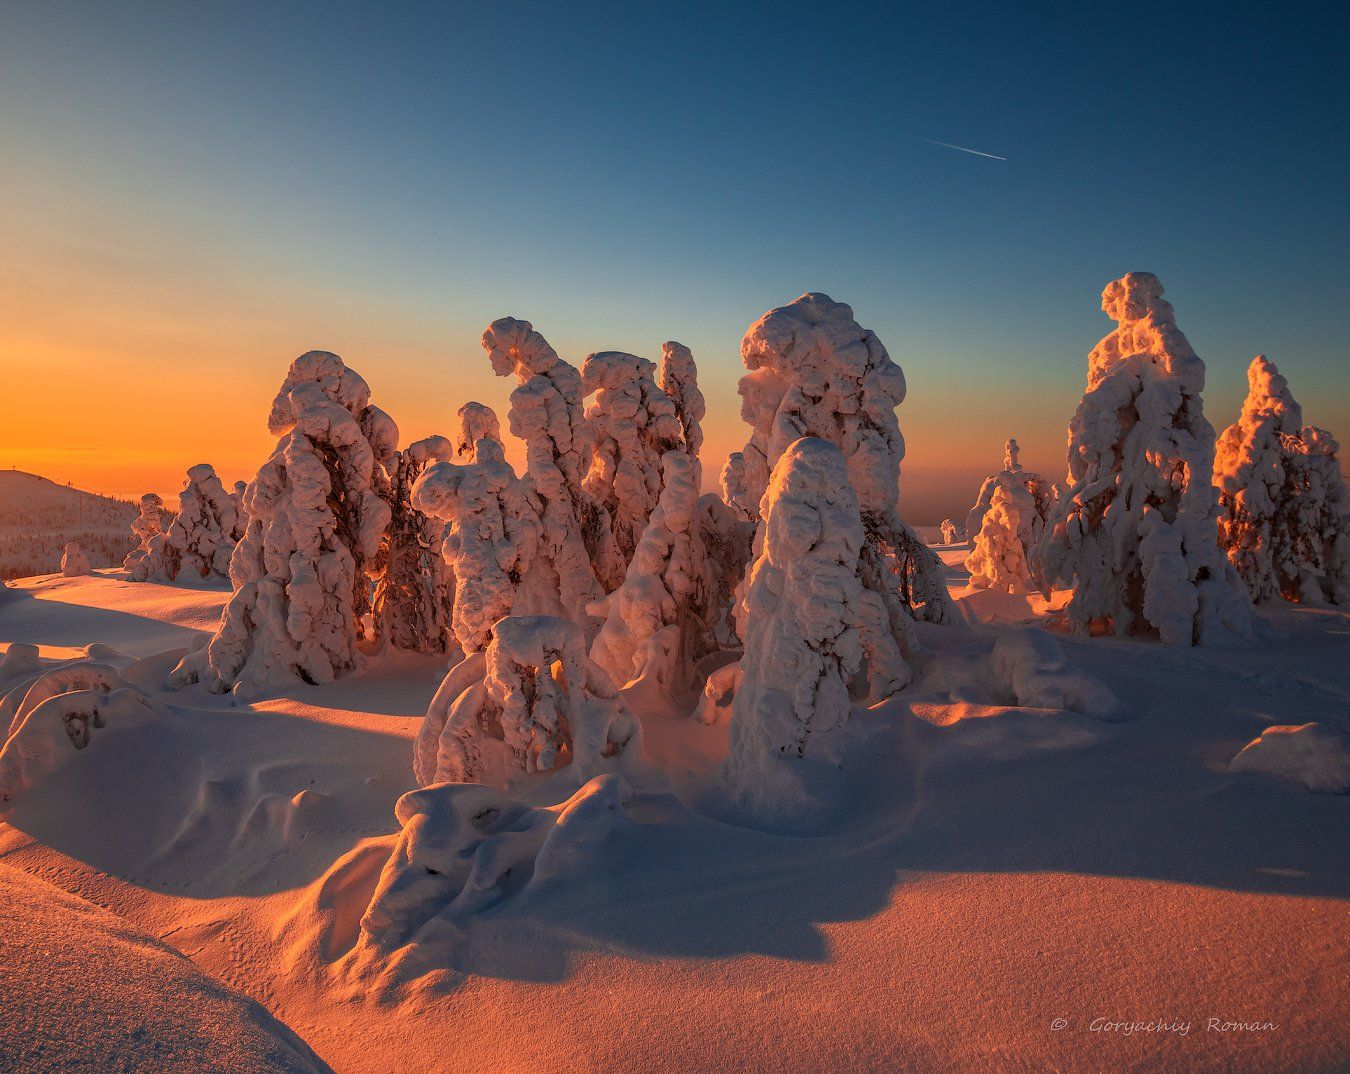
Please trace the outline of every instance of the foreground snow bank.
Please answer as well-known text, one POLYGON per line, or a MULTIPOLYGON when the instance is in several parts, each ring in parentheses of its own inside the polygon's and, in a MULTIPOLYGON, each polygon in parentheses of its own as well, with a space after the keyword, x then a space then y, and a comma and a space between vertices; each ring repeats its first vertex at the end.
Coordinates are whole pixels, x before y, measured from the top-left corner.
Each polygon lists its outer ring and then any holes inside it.
POLYGON ((188 958, 114 914, 21 871, 0 864, 0 905, 6 906, 4 930, 0 930, 0 1009, 5 1029, 0 1034, 0 1069, 11 1071, 134 1071, 140 1074, 175 1071, 229 1071, 233 1074, 322 1074, 331 1070, 301 1039, 258 1004, 202 973, 188 958))
POLYGON ((1313 792, 1340 794, 1350 792, 1350 738, 1315 721, 1298 726, 1284 725, 1270 727, 1241 751, 1229 765, 1229 772, 1250 771, 1301 784, 1313 792))

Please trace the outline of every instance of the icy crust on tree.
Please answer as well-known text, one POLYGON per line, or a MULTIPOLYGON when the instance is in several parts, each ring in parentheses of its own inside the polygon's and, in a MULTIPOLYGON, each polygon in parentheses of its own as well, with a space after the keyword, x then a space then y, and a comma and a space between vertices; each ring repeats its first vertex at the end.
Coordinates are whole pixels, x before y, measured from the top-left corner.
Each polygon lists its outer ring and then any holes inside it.
POLYGON ((474 401, 470 401, 462 405, 457 412, 458 431, 454 443, 454 460, 471 463, 476 461, 477 442, 481 439, 486 439, 502 444, 499 419, 490 406, 474 401))
POLYGON ((542 532, 539 556, 551 575, 548 587, 557 591, 552 608, 542 603, 536 610, 583 622, 587 605, 605 592, 599 578, 622 578, 622 565, 618 562, 609 517, 582 487, 592 456, 592 439, 585 420, 581 373, 562 359, 529 322, 508 317, 491 322, 481 340, 497 376, 515 375, 519 385, 512 391, 508 422, 511 433, 526 443, 526 479, 538 500, 542 532))
POLYGON ((60 565, 61 574, 67 577, 76 577, 90 575, 94 572, 80 543, 76 541, 71 541, 64 544, 60 565))
POLYGON ((595 352, 585 359, 582 369, 583 394, 595 397, 586 410, 586 420, 593 438, 593 454, 583 482, 586 492, 607 512, 611 523, 616 558, 600 580, 608 592, 619 587, 662 488, 661 458, 668 451, 683 447, 683 430, 673 402, 656 384, 654 364, 628 352, 595 352))
POLYGON ((486 652, 473 654, 451 669, 428 709, 414 748, 414 774, 421 785, 444 782, 479 782, 507 789, 525 776, 570 765, 570 775, 579 783, 612 766, 632 764, 641 757, 641 729, 607 675, 586 655, 584 635, 579 625, 549 616, 509 616, 496 623, 486 652))
POLYGON ((1229 765, 1229 772, 1249 771, 1300 784, 1310 791, 1334 794, 1350 794, 1350 737, 1328 726, 1315 722, 1300 725, 1279 725, 1266 728, 1260 736, 1245 747, 1229 765))
POLYGON ((295 360, 274 402, 267 424, 279 442, 246 491, 244 504, 250 523, 229 564, 234 594, 224 610, 217 631, 204 648, 188 654, 168 678, 171 688, 203 680, 214 693, 234 689, 246 694, 299 682, 322 684, 355 667, 371 598, 371 582, 382 571, 381 553, 390 518, 389 496, 398 433, 390 417, 369 404, 369 387, 334 354, 314 350, 295 360))
POLYGON ((670 451, 663 457, 664 487, 631 560, 623 584, 606 598, 607 616, 591 647, 591 657, 620 687, 642 678, 672 690, 682 688, 693 680, 693 661, 706 652, 707 628, 692 605, 701 580, 701 539, 697 528, 698 498, 696 461, 683 451, 670 451))
POLYGON ((1214 432, 1203 413, 1204 365, 1177 326, 1158 279, 1150 273, 1130 273, 1105 287, 1101 308, 1119 324, 1089 355, 1087 391, 1069 427, 1067 492, 1056 503, 1037 552, 1043 584, 1061 583, 1075 586, 1066 616, 1071 627, 1085 632, 1095 624, 1109 625, 1117 634, 1155 633, 1167 644, 1243 644, 1252 634, 1250 601, 1240 579, 1217 544, 1217 492, 1213 486, 1214 432))
POLYGON ((515 474, 497 441, 483 438, 476 443, 475 462, 467 465, 439 461, 425 470, 413 486, 412 506, 427 515, 450 523, 441 552, 455 579, 452 615, 452 633, 465 654, 481 651, 490 641, 495 623, 516 609, 524 581, 532 576, 542 534, 538 506, 530 487, 515 474))
POLYGON ((130 551, 123 560, 123 568, 128 572, 130 580, 143 581, 149 579, 150 569, 147 560, 153 556, 161 556, 166 532, 172 523, 173 513, 164 507, 163 499, 157 493, 146 493, 139 500, 139 515, 131 522, 132 533, 137 539, 137 546, 130 551))
POLYGON ((1350 604, 1350 502, 1337 454, 1339 446, 1327 431, 1303 424, 1302 410, 1274 363, 1259 354, 1248 369, 1249 390, 1239 420, 1224 431, 1217 444, 1214 480, 1220 491, 1219 541, 1256 602, 1281 598, 1294 602, 1350 604))
POLYGON ((904 685, 909 676, 890 632, 879 598, 862 584, 857 570, 866 535, 843 455, 832 443, 807 437, 791 444, 779 458, 761 504, 762 524, 758 555, 748 574, 742 598, 745 649, 734 699, 725 777, 734 798, 756 810, 771 812, 790 806, 801 794, 799 774, 792 769, 796 759, 809 755, 830 758, 829 732, 845 723, 851 710, 850 686, 868 664, 875 682, 904 685))
POLYGON ((1019 446, 1014 438, 1005 443, 1003 470, 985 480, 975 505, 967 517, 967 525, 976 527, 970 530, 972 549, 964 564, 971 575, 970 584, 975 587, 1022 593, 1034 590, 1032 566, 1034 551, 1040 539, 1054 500, 1048 485, 1040 475, 1024 469, 1019 462, 1019 446))
POLYGON ((415 442, 399 453, 392 484, 391 511, 384 570, 376 586, 373 607, 378 636, 397 648, 411 651, 448 653, 456 647, 452 619, 455 584, 452 566, 442 554, 447 527, 444 520, 419 510, 413 503, 413 491, 418 480, 428 467, 458 457, 460 445, 440 436, 432 436, 415 442))
POLYGON ((149 550, 145 558, 145 568, 150 578, 174 581, 183 576, 193 580, 211 576, 228 577, 231 557, 236 544, 237 508, 211 465, 202 463, 188 469, 185 485, 179 496, 179 509, 162 542, 149 550))
POLYGON ((946 518, 941 521, 939 528, 941 543, 948 545, 964 542, 967 538, 965 530, 950 518, 946 518))
POLYGON ((703 439, 701 423, 706 414, 706 402, 697 382, 697 367, 690 349, 674 340, 662 343, 662 356, 658 365, 657 380, 658 388, 671 400, 681 427, 684 450, 694 462, 694 488, 701 491, 702 479, 700 456, 703 439))
POLYGON ((897 638, 909 648, 910 616, 941 623, 950 619, 950 604, 938 557, 900 518, 897 508, 899 475, 905 449, 895 411, 906 395, 905 377, 874 333, 859 326, 850 307, 817 293, 807 293, 785 306, 770 310, 749 328, 741 344, 742 361, 749 371, 741 380, 742 416, 753 428, 751 439, 742 453, 734 453, 723 473, 724 496, 744 517, 756 519, 769 474, 788 445, 804 435, 818 437, 836 445, 846 458, 848 477, 857 494, 866 535, 861 568, 865 587, 881 596, 897 638))

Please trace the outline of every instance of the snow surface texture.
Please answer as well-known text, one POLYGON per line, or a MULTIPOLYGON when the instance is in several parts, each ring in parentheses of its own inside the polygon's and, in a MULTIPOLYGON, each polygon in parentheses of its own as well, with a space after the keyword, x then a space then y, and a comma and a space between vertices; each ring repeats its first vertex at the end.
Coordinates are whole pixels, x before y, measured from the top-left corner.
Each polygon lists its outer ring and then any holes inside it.
POLYGON ((77 541, 66 542, 63 550, 60 567, 62 575, 68 577, 76 577, 93 574, 92 569, 81 545, 77 541))
POLYGON ((312 351, 295 360, 272 406, 268 430, 281 438, 244 495, 249 525, 229 564, 234 592, 216 632, 204 648, 188 654, 169 677, 173 688, 201 680, 214 692, 252 693, 299 682, 325 683, 356 666, 363 621, 370 608, 371 580, 383 569, 379 559, 388 525, 397 430, 389 416, 369 403, 370 391, 365 381, 330 352, 312 351))
POLYGON ((165 508, 162 499, 157 493, 146 493, 139 500, 139 516, 132 520, 131 529, 138 543, 125 557, 123 565, 131 580, 140 581, 148 580, 150 570, 147 559, 163 555, 164 536, 173 519, 173 513, 165 508))
POLYGON ((146 577, 162 581, 176 581, 180 576, 197 580, 213 576, 223 578, 229 576, 230 560, 236 544, 235 534, 238 526, 237 509, 232 496, 228 493, 211 465, 203 463, 189 468, 184 488, 179 495, 179 509, 161 542, 152 542, 148 549, 143 564, 146 577))
POLYGON ((600 578, 608 592, 619 587, 662 489, 662 455, 683 447, 683 428, 674 403, 656 384, 654 364, 628 352, 597 352, 587 356, 581 371, 583 394, 595 397, 584 413, 593 437, 594 452, 583 483, 586 491, 609 515, 617 558, 614 572, 600 578))
POLYGON ((1350 792, 1350 737, 1320 723, 1312 722, 1298 726, 1271 726, 1242 750, 1229 765, 1229 772, 1249 771, 1300 784, 1312 792, 1343 794, 1350 792))
POLYGON ((1043 532, 1053 501, 1049 486, 1040 475, 1024 469, 1019 462, 1019 447, 1015 438, 1006 441, 1003 470, 985 480, 975 505, 966 517, 973 549, 965 562, 972 586, 1015 593, 1029 592, 1033 589, 1031 563, 1035 548, 1043 532))
POLYGON ((1258 354, 1248 369, 1249 390, 1239 420, 1220 435, 1216 451, 1215 481, 1220 491, 1219 539, 1256 602, 1281 598, 1296 602, 1350 604, 1350 501, 1337 455, 1339 445, 1326 430, 1303 425, 1302 410, 1275 364, 1258 354))
MULTIPOLYGON (((912 618, 941 622, 949 620, 950 605, 939 559, 900 518, 897 508, 899 474, 905 448, 894 409, 905 399, 905 378, 874 333, 859 326, 850 307, 821 294, 808 293, 788 305, 767 312, 747 332, 741 344, 742 360, 749 372, 741 378, 742 415, 752 428, 751 440, 742 452, 732 453, 723 472, 723 495, 744 518, 760 519, 769 473, 790 444, 803 436, 816 436, 836 445, 845 456, 848 478, 857 495, 866 537, 858 567, 861 584, 879 599, 896 646, 907 656, 917 650, 912 618)), ((872 688, 874 696, 902 686, 912 677, 907 666, 887 663, 884 668, 872 664, 872 675, 882 675, 883 689, 872 688)))
POLYGON ((529 322, 508 317, 491 322, 481 340, 497 376, 515 375, 519 385, 512 391, 508 422, 511 433, 526 443, 526 479, 538 500, 542 529, 539 556, 550 577, 541 581, 533 610, 584 622, 587 605, 605 592, 599 579, 611 579, 616 586, 622 578, 623 567, 616 554, 609 516, 582 486, 592 458, 592 438, 585 419, 581 374, 561 358, 529 322), (543 599, 547 591, 556 591, 552 607, 543 599))
POLYGON ((535 597, 541 587, 536 562, 541 539, 541 525, 537 501, 529 485, 516 476, 497 440, 483 439, 477 442, 474 462, 466 465, 440 461, 424 470, 413 488, 412 504, 418 511, 449 523, 442 554, 455 579, 452 619, 453 635, 465 653, 479 652, 489 644, 495 622, 524 604, 521 591, 535 597))
POLYGON ((872 665, 874 682, 894 681, 908 674, 887 627, 881 601, 861 584, 857 568, 865 537, 856 495, 849 481, 844 455, 834 445, 816 438, 803 438, 790 445, 777 462, 762 501, 762 541, 746 582, 742 611, 746 646, 734 700, 726 778, 735 798, 760 813, 782 812, 801 801, 802 789, 794 767, 806 754, 830 761, 829 732, 846 722, 851 708, 850 687, 866 660, 872 665))
POLYGON ((1089 354, 1087 391, 1069 427, 1068 491, 1057 503, 1036 552, 1045 581, 1075 585, 1066 619, 1078 631, 1106 624, 1118 634, 1155 633, 1166 644, 1244 645, 1252 636, 1251 608, 1245 588, 1217 543, 1217 492, 1213 486, 1214 433, 1203 412, 1204 364, 1178 328, 1157 276, 1137 271, 1107 285, 1101 307, 1119 325, 1089 354))
POLYGON ((584 636, 579 625, 548 616, 509 616, 496 622, 486 653, 471 655, 451 669, 434 698, 417 736, 413 771, 422 786, 446 781, 485 783, 506 789, 527 775, 549 771, 566 764, 578 784, 620 760, 629 765, 641 757, 641 730, 607 675, 586 655, 584 636))

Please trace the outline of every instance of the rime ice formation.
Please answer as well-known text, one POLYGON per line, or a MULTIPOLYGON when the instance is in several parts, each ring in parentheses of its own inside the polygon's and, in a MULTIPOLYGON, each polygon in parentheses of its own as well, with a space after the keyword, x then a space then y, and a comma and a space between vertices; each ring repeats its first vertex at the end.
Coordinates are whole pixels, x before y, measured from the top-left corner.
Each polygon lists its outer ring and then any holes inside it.
MULTIPOLYGON (((866 536, 858 566, 862 585, 880 601, 896 645, 907 654, 916 648, 911 619, 945 622, 952 613, 939 559, 902 521, 897 510, 899 472, 905 449, 894 409, 905 399, 905 378, 876 335, 857 324, 850 307, 821 294, 807 293, 788 305, 770 310, 748 329, 740 349, 748 373, 741 379, 742 415, 752 427, 751 439, 742 452, 733 455, 723 473, 724 496, 743 518, 758 519, 769 472, 789 444, 804 436, 818 437, 836 445, 845 456, 848 478, 857 495, 866 536)), ((903 686, 912 675, 904 665, 884 672, 893 686, 903 686)))
POLYGON ((457 412, 458 428, 454 445, 454 459, 463 462, 471 463, 476 461, 476 446, 479 439, 488 439, 502 444, 499 419, 493 409, 474 400, 462 405, 457 412))
POLYGON ((1025 516, 1022 537, 1027 554, 1038 538, 1055 496, 1051 487, 1041 475, 1024 469, 1019 462, 1020 449, 1015 438, 1005 442, 1003 470, 985 479, 973 507, 966 516, 965 532, 973 544, 983 524, 984 517, 992 502, 995 489, 1002 486, 1012 489, 1022 487, 1031 493, 1035 503, 1035 513, 1025 516))
POLYGON ((1256 602, 1282 598, 1297 602, 1350 604, 1350 502, 1337 455, 1339 445, 1325 430, 1303 425, 1302 410, 1276 366, 1263 355, 1255 357, 1248 370, 1249 390, 1239 420, 1222 432, 1216 448, 1215 482, 1220 491, 1219 541, 1256 602))
POLYGON ((458 446, 442 436, 432 436, 415 442, 399 454, 392 485, 391 512, 384 570, 376 586, 373 605, 377 633, 395 647, 411 651, 447 653, 456 646, 451 622, 455 587, 453 569, 442 553, 447 527, 445 521, 420 511, 413 503, 413 492, 417 481, 430 466, 455 458, 458 446))
POLYGON ((390 518, 388 496, 397 430, 389 416, 369 404, 370 387, 335 354, 312 350, 294 361, 272 407, 267 425, 279 442, 245 493, 248 528, 229 564, 234 591, 215 633, 204 648, 188 654, 168 678, 172 687, 203 680, 215 693, 234 688, 245 693, 298 682, 325 683, 355 666, 371 597, 371 581, 383 567, 379 559, 390 518))
POLYGON ((81 545, 75 541, 70 541, 64 545, 60 566, 62 575, 69 577, 75 577, 93 574, 93 570, 81 545))
POLYGON ((1328 726, 1314 722, 1298 726, 1288 725, 1270 726, 1238 754, 1229 765, 1229 772, 1250 771, 1297 783, 1314 792, 1337 794, 1350 793, 1350 738, 1328 726))
POLYGON ((701 489, 702 480, 700 454, 703 441, 701 422, 706 414, 706 403, 697 382, 697 367, 689 347, 674 341, 662 343, 662 356, 658 365, 657 378, 658 387, 671 400, 681 426, 684 450, 694 462, 694 483, 696 490, 701 489))
POLYGON ((586 410, 586 419, 593 436, 594 453, 583 483, 586 491, 610 516, 618 559, 615 572, 599 579, 610 592, 620 584, 662 488, 661 458, 667 451, 683 448, 683 429, 673 401, 657 386, 651 361, 623 352, 597 352, 588 356, 582 366, 583 394, 595 397, 586 410))
POLYGON ((453 634, 465 653, 479 652, 489 644, 496 621, 518 609, 523 585, 532 577, 542 536, 537 504, 529 485, 517 477, 496 440, 480 439, 475 446, 475 463, 464 465, 441 461, 427 468, 414 484, 411 502, 415 510, 449 523, 442 554, 455 579, 452 619, 453 634))
POLYGON ((122 567, 129 572, 130 580, 143 581, 149 577, 148 558, 162 556, 163 536, 171 524, 173 517, 172 512, 165 509, 162 498, 157 493, 146 493, 140 498, 139 505, 140 514, 131 522, 131 529, 138 541, 138 545, 125 556, 122 567))
POLYGON ((184 488, 179 495, 179 510, 160 546, 150 551, 146 558, 146 566, 150 577, 173 581, 182 576, 196 580, 213 575, 224 577, 229 575, 230 559, 236 543, 234 536, 237 520, 235 504, 211 465, 202 463, 189 468, 184 488))
POLYGON ((857 570, 866 537, 857 499, 849 480, 844 454, 834 445, 816 438, 803 438, 790 445, 777 460, 761 505, 762 521, 758 555, 748 574, 742 597, 745 649, 733 705, 726 779, 735 798, 755 808, 771 812, 791 803, 801 792, 793 760, 807 755, 829 757, 829 732, 845 723, 851 710, 850 685, 866 662, 891 679, 902 677, 903 664, 887 627, 880 599, 863 585, 857 570))
POLYGON ((1049 487, 1040 475, 1024 469, 1019 462, 1019 446, 1014 438, 1005 443, 1003 470, 985 479, 974 507, 967 515, 972 551, 963 564, 971 574, 970 585, 1018 593, 1032 591, 1032 558, 1054 500, 1049 487))
POLYGON ((633 680, 647 678, 672 691, 692 681, 694 660, 709 649, 702 643, 708 632, 692 605, 701 576, 697 556, 702 552, 697 527, 698 499, 696 463, 690 455, 676 449, 663 456, 664 487, 631 560, 623 584, 606 598, 608 615, 591 648, 591 657, 620 687, 633 680))
POLYGON ((939 529, 942 543, 949 545, 963 542, 967 539, 965 531, 950 518, 944 518, 940 524, 939 529))
POLYGON ((235 527, 232 537, 236 544, 242 539, 247 529, 248 521, 247 511, 244 505, 245 494, 247 490, 247 482, 241 480, 235 482, 230 495, 231 501, 235 510, 235 527))
POLYGON ((609 518, 582 487, 592 456, 591 436, 585 421, 581 374, 561 358, 529 322, 508 317, 491 322, 481 340, 497 376, 517 376, 508 417, 510 432, 526 443, 526 477, 539 501, 543 536, 540 548, 541 558, 548 566, 557 594, 555 608, 539 607, 582 623, 587 604, 604 594, 599 577, 621 580, 623 567, 617 560, 609 518))
POLYGON ((446 781, 485 783, 505 789, 528 773, 546 772, 568 763, 578 783, 615 764, 635 761, 641 754, 641 730, 607 675, 586 656, 584 634, 578 625, 549 616, 509 616, 497 621, 485 653, 474 653, 451 669, 430 705, 414 747, 414 773, 422 786, 446 781))
POLYGON ((1159 280, 1150 273, 1131 273, 1105 287, 1101 308, 1119 324, 1089 355, 1087 391, 1069 427, 1068 489, 1055 505, 1036 553, 1044 584, 1060 582, 1076 587, 1066 615, 1071 626, 1085 632, 1093 623, 1108 624, 1118 634, 1155 632, 1165 644, 1240 644, 1252 636, 1251 610, 1246 590, 1217 543, 1217 492, 1212 485, 1215 433, 1203 414, 1204 365, 1176 325, 1159 280))

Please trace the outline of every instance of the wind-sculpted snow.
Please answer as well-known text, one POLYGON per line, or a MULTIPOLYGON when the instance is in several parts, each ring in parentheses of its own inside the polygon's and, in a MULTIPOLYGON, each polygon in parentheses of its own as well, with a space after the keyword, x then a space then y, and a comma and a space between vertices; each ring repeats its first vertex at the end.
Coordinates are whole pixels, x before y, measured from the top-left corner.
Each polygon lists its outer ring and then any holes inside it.
POLYGON ((529 485, 517 477, 496 440, 484 439, 477 441, 474 463, 464 465, 448 462, 434 463, 421 474, 413 488, 411 505, 420 512, 450 524, 443 546, 443 556, 455 578, 452 623, 453 634, 465 653, 479 652, 489 644, 495 622, 516 609, 524 579, 531 578, 540 546, 541 528, 538 504, 529 485))
POLYGON ((75 541, 69 541, 64 546, 60 564, 61 574, 67 577, 78 577, 92 574, 93 570, 81 545, 75 541))
POLYGON ((583 393, 595 397, 586 410, 586 419, 594 440, 594 453, 583 483, 585 490, 610 516, 617 558, 609 573, 599 579, 609 592, 619 587, 662 488, 661 458, 668 451, 683 448, 683 429, 673 401, 656 385, 654 364, 628 352, 596 352, 588 356, 582 366, 583 393))
POLYGON ((147 577, 154 580, 175 581, 181 576, 191 579, 228 576, 238 523, 236 503, 225 488, 211 465, 203 463, 189 468, 184 488, 179 495, 179 509, 161 542, 155 542, 147 550, 143 565, 147 577))
POLYGON ((413 651, 449 653, 456 644, 452 626, 455 585, 452 565, 442 553, 448 524, 442 519, 425 513, 412 503, 415 485, 427 468, 441 462, 449 462, 459 454, 457 445, 442 436, 432 436, 415 442, 399 453, 392 486, 391 511, 384 570, 376 586, 373 602, 377 633, 397 648, 413 651))
POLYGON ((1259 737, 1244 747, 1229 765, 1229 772, 1255 772, 1274 778, 1297 783, 1314 792, 1336 794, 1350 793, 1350 738, 1331 727, 1315 722, 1301 725, 1280 725, 1267 727, 1259 737))
POLYGON ((971 576, 970 584, 975 587, 1021 593, 1033 590, 1032 558, 1055 500, 1047 482, 1038 474, 1024 469, 1018 460, 1019 448, 1016 439, 1009 439, 1005 445, 1003 470, 985 480, 976 503, 966 518, 973 550, 964 563, 971 576))
POLYGON ((215 693, 232 689, 249 693, 298 682, 325 683, 357 666, 357 646, 371 602, 371 581, 384 569, 380 559, 390 519, 389 504, 397 431, 389 417, 370 405, 366 382, 332 353, 315 351, 301 356, 293 364, 270 410, 269 429, 281 439, 244 494, 249 527, 229 563, 234 592, 208 645, 186 656, 169 678, 172 688, 203 680, 215 693))
POLYGON ((472 655, 451 669, 430 705, 415 746, 414 773, 422 785, 446 781, 487 783, 505 789, 525 776, 571 765, 571 775, 580 782, 616 764, 632 764, 641 757, 641 729, 604 671, 588 658, 580 626, 548 616, 509 616, 496 623, 486 653, 472 655))
POLYGON ((806 755, 829 758, 829 732, 845 723, 851 710, 850 685, 868 662, 875 684, 903 685, 907 671, 890 635, 878 597, 863 587, 857 571, 865 536, 856 496, 849 481, 844 456, 834 445, 816 438, 803 438, 790 445, 778 460, 761 505, 760 551, 746 579, 740 620, 746 643, 733 705, 726 779, 734 797, 758 811, 772 812, 791 805, 801 794, 795 762, 806 755))
POLYGON ((1350 604, 1350 502, 1337 453, 1340 446, 1327 431, 1303 424, 1302 410, 1274 363, 1259 354, 1248 368, 1249 389, 1239 420, 1224 431, 1217 444, 1214 479, 1220 491, 1219 539, 1255 601, 1282 599, 1296 602, 1350 604))
POLYGON ((587 605, 603 594, 600 578, 622 579, 623 566, 617 558, 609 516, 582 487, 592 459, 592 437, 585 420, 581 374, 561 358, 529 322, 507 317, 493 322, 483 333, 482 343, 498 376, 516 375, 519 384, 512 392, 508 422, 511 433, 526 443, 526 478, 539 502, 543 536, 538 548, 549 577, 540 581, 540 589, 551 589, 552 605, 540 591, 534 610, 583 622, 587 605))
POLYGON ((1243 644, 1252 634, 1250 603, 1244 586, 1219 547, 1216 523, 1217 493, 1213 486, 1214 432, 1203 413, 1204 365, 1178 328, 1155 275, 1134 272, 1106 286, 1101 308, 1119 324, 1089 355, 1087 391, 1069 427, 1068 490, 1056 503, 1036 553, 1043 580, 1075 586, 1066 617, 1073 628, 1085 632, 1094 624, 1108 625, 1118 634, 1155 633, 1167 644, 1243 644))
POLYGON ((172 523, 173 513, 165 508, 161 497, 155 493, 146 493, 139 500, 139 516, 132 520, 131 529, 138 543, 127 555, 123 561, 123 568, 128 572, 130 580, 143 581, 149 578, 150 569, 148 560, 162 556, 166 532, 172 523))

